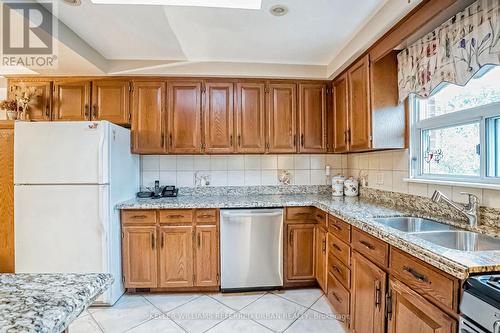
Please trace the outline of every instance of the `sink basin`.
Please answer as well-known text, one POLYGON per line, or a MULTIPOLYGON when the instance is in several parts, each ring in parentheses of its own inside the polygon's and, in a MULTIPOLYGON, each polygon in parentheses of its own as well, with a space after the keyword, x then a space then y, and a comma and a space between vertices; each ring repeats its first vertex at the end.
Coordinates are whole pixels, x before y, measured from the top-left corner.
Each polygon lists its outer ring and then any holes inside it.
POLYGON ((438 232, 420 233, 414 234, 414 236, 446 248, 463 251, 483 251, 500 250, 500 239, 485 235, 467 231, 440 231, 438 232))
POLYGON ((398 230, 411 233, 418 232, 442 231, 453 230, 458 229, 450 225, 445 224, 432 220, 422 218, 412 217, 387 217, 385 218, 375 218, 374 221, 398 230))

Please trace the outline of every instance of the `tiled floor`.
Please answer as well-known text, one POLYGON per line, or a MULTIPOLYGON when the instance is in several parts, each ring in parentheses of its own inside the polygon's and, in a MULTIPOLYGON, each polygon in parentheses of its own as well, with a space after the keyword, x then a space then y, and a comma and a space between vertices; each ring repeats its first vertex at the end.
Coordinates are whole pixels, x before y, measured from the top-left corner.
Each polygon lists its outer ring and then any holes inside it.
POLYGON ((199 333, 204 332, 215 333, 236 332, 240 333, 281 332, 294 333, 303 332, 326 333, 344 333, 343 328, 335 318, 331 308, 321 290, 317 289, 300 289, 283 291, 230 294, 211 293, 207 294, 159 294, 125 295, 111 308, 91 308, 83 313, 70 327, 69 332, 74 333, 118 333, 122 332, 139 333, 199 333))

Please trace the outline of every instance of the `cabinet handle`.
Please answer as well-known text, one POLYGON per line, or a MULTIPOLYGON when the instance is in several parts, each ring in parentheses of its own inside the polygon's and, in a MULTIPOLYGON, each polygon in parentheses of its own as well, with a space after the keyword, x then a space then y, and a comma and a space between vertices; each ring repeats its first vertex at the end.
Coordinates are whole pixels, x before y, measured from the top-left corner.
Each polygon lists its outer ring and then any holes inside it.
POLYGON ((334 224, 331 224, 330 226, 340 232, 342 229, 342 228, 334 224))
POLYGON ((209 214, 205 214, 203 215, 199 215, 198 218, 211 218, 216 216, 209 214))
POLYGON ((342 303, 342 299, 334 292, 332 290, 331 295, 338 301, 336 302, 342 303))
POLYGON ((201 244, 201 234, 199 233, 198 232, 197 239, 198 248, 200 248, 201 244))
POLYGON ((93 105, 92 110, 92 118, 93 120, 97 119, 97 106, 95 105, 93 105))
POLYGON ((153 251, 155 248, 155 235, 153 234, 151 234, 151 244, 153 251))
POLYGON ((50 119, 50 109, 48 103, 46 106, 45 115, 47 119, 50 119))
POLYGON ((84 114, 85 118, 87 118, 88 120, 89 116, 89 107, 86 103, 84 106, 84 114))
POLYGON ((301 134, 301 146, 304 147, 304 134, 301 134))
POLYGON ((322 252, 325 253, 326 251, 326 240, 323 240, 322 243, 322 252))
POLYGON ((233 146, 233 135, 230 135, 230 146, 233 146))
POLYGON ((332 245, 337 251, 342 252, 341 248, 337 245, 336 244, 332 244, 332 245))
POLYGON ((297 136, 298 135, 294 134, 293 139, 293 146, 296 147, 297 143, 297 136))
POLYGON ((145 215, 135 215, 130 218, 135 219, 144 219, 148 217, 145 215))
POLYGON ((380 281, 377 280, 375 283, 375 306, 376 308, 380 308, 381 304, 381 285, 380 281))
POLYGON ((385 317, 389 318, 388 319, 388 320, 392 320, 392 291, 390 288, 388 292, 386 295, 385 313, 385 317))
POLYGON ((359 243, 360 243, 366 247, 367 249, 372 250, 375 248, 373 245, 368 242, 364 240, 360 240, 359 243))
POLYGON ((179 215, 168 215, 167 218, 170 218, 175 219, 184 217, 184 215, 183 215, 177 214, 179 215))
POLYGON ((347 131, 344 131, 344 141, 346 145, 348 141, 348 135, 347 131))
POLYGON ((322 215, 318 214, 315 216, 319 219, 323 219, 324 217, 322 215))
POLYGON ((161 237, 161 248, 165 247, 164 246, 164 235, 162 232, 161 237))
POLYGON ((334 265, 332 265, 332 269, 336 271, 337 273, 342 274, 341 270, 336 266, 334 265))
POLYGON ((241 147, 241 135, 238 135, 238 146, 241 147))
POLYGON ((169 144, 171 148, 173 143, 172 135, 170 132, 169 137, 169 144))
POLYGON ((403 269, 405 271, 412 275, 413 277, 419 281, 427 283, 429 283, 429 282, 428 278, 424 275, 420 273, 414 269, 410 267, 406 266, 404 266, 403 269))
POLYGON ((293 231, 291 231, 289 235, 289 243, 291 247, 293 243, 293 231))
POLYGON ((161 137, 161 147, 164 148, 165 148, 165 136, 162 132, 161 137))

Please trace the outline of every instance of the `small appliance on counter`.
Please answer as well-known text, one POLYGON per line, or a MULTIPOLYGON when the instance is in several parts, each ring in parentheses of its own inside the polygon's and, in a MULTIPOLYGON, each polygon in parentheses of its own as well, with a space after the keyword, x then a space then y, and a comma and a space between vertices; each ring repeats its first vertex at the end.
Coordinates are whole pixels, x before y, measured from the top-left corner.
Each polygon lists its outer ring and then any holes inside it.
POLYGON ((459 333, 500 333, 500 274, 494 274, 490 275, 472 276, 464 283, 464 291, 460 307, 461 317, 460 315, 459 333))
POLYGON ((167 185, 169 186, 165 186, 162 191, 161 194, 162 197, 177 197, 178 193, 178 189, 174 187, 176 186, 171 185, 167 185))
POLYGON ((155 186, 153 190, 149 189, 151 188, 147 188, 145 189, 150 191, 145 191, 137 192, 136 194, 137 198, 145 198, 158 199, 164 197, 177 197, 178 193, 178 189, 174 186, 172 185, 168 185, 160 188, 159 181, 155 181, 155 186))

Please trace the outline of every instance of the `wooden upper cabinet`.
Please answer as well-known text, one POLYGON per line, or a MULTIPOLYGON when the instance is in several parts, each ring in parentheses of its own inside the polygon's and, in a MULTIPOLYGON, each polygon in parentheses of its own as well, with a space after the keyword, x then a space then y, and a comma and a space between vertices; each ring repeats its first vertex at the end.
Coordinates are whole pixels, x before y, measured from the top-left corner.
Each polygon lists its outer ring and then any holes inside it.
POLYGON ((92 120, 106 120, 118 124, 126 125, 130 124, 130 96, 129 91, 131 88, 129 81, 119 80, 97 80, 92 82, 92 120))
POLYGON ((167 84, 167 102, 168 106, 167 110, 168 116, 168 151, 171 153, 197 153, 201 152, 201 97, 202 83, 199 81, 169 81, 167 84))
POLYGON ((193 276, 193 248, 192 237, 193 229, 192 225, 183 225, 181 226, 160 226, 159 231, 160 254, 159 257, 160 280, 159 287, 163 287, 167 288, 174 287, 190 287, 194 285, 193 276))
POLYGON ((287 279, 292 281, 299 280, 315 280, 315 225, 311 223, 306 224, 288 224, 287 229, 287 279))
POLYGON ((67 121, 90 120, 90 91, 91 81, 81 81, 63 80, 63 81, 54 81, 53 106, 53 121, 67 121))
POLYGON ((236 141, 236 151, 246 153, 264 153, 266 148, 265 141, 265 83, 238 83, 236 86, 236 132, 237 136, 236 141))
POLYGON ((296 122, 297 115, 296 106, 296 84, 284 84, 271 83, 269 86, 267 113, 268 123, 268 152, 277 153, 292 153, 297 151, 297 145, 296 122))
POLYGON ((349 136, 349 145, 351 151, 355 151, 370 150, 372 138, 371 119, 370 90, 370 71, 369 56, 367 55, 357 62, 347 71, 348 81, 348 85, 349 125, 350 129, 349 136))
POLYGON ((11 99, 15 99, 15 89, 22 86, 35 88, 35 95, 29 105, 28 112, 30 120, 37 121, 51 121, 51 81, 35 81, 25 82, 21 81, 17 82, 15 81, 10 84, 9 97, 11 99))
POLYGON ((233 131, 234 127, 233 118, 233 83, 219 83, 209 82, 205 84, 204 109, 204 134, 205 152, 210 153, 232 153, 234 150, 234 136, 233 131))
POLYGON ((457 331, 457 322, 449 316, 424 298, 398 280, 390 278, 390 293, 392 301, 392 307, 388 311, 388 333, 409 332, 423 332, 446 333, 452 333, 457 331))
POLYGON ((195 265, 195 285, 207 287, 210 286, 218 286, 219 274, 219 253, 218 249, 219 239, 216 225, 198 225, 196 228, 195 265))
POLYGON ((322 83, 303 83, 299 85, 299 128, 300 138, 299 151, 301 152, 318 153, 326 152, 326 85, 322 83))
POLYGON ((152 288, 157 287, 157 249, 156 226, 140 227, 124 227, 122 240, 123 266, 123 270, 126 288, 152 288))
POLYGON ((333 124, 329 124, 334 127, 333 140, 333 152, 340 153, 346 152, 349 150, 348 139, 349 121, 348 110, 348 83, 347 74, 343 74, 333 82, 332 97, 333 124))
POLYGON ((161 153, 165 153, 164 126, 165 94, 165 83, 162 81, 142 81, 133 83, 132 104, 132 127, 133 153, 142 153, 146 154, 161 153))
MULTIPOLYGON (((351 328, 353 332, 358 333, 372 332, 375 333, 384 333, 384 316, 386 281, 387 274, 381 269, 363 256, 357 252, 353 252, 352 261, 352 295, 351 300, 352 304, 351 321, 351 328)), ((419 330, 409 330, 417 332, 419 330)))

